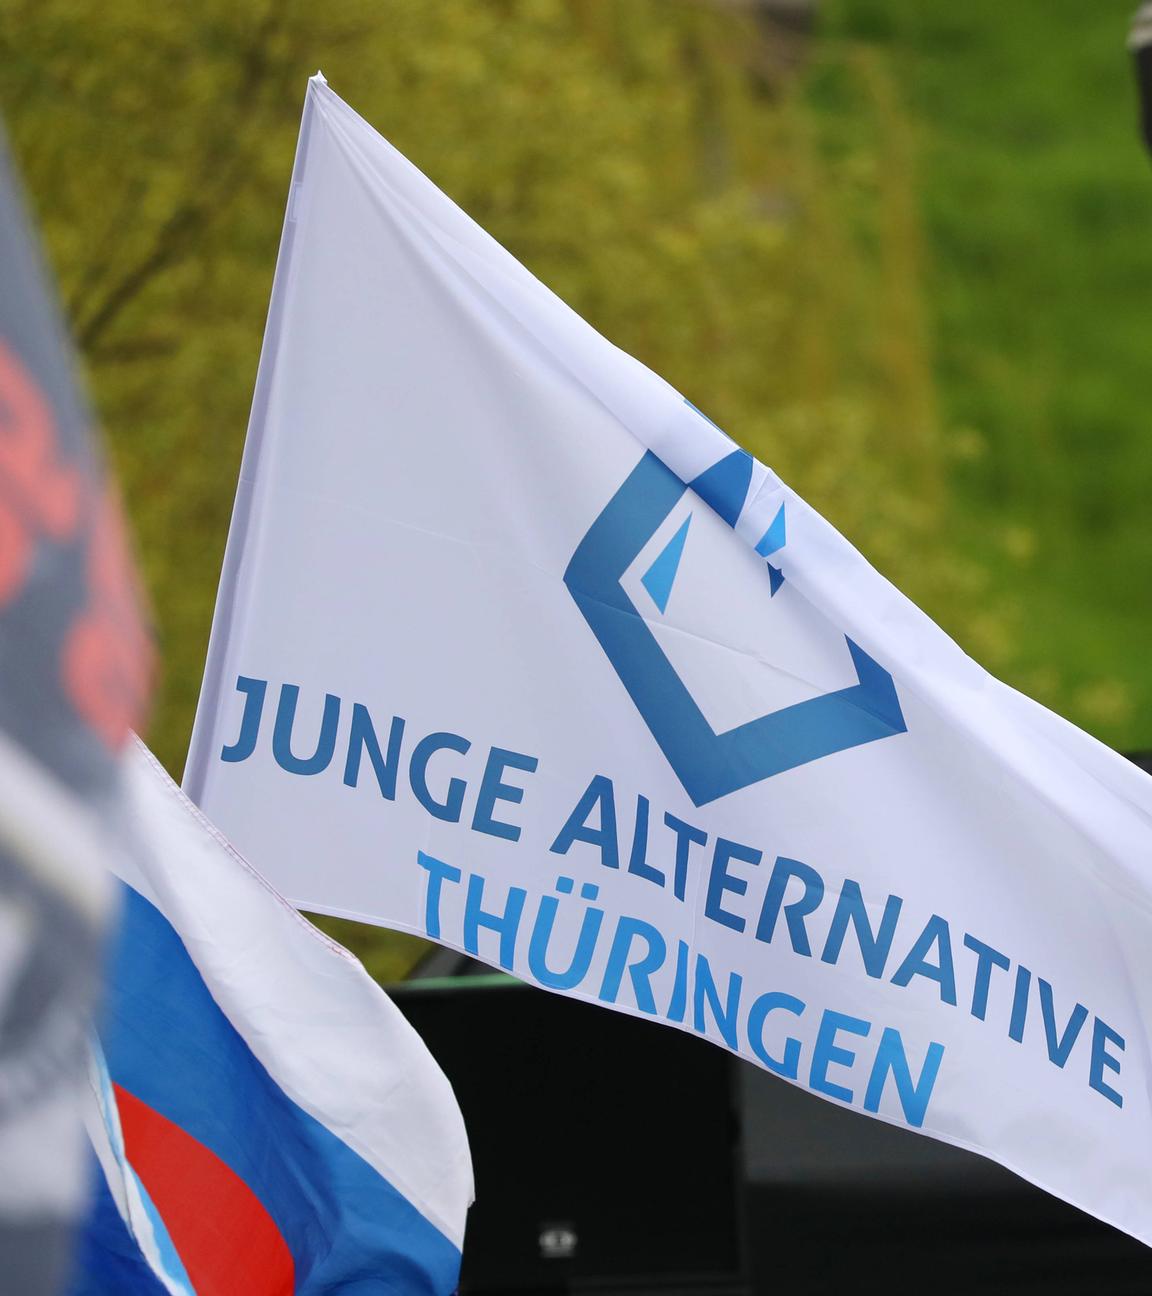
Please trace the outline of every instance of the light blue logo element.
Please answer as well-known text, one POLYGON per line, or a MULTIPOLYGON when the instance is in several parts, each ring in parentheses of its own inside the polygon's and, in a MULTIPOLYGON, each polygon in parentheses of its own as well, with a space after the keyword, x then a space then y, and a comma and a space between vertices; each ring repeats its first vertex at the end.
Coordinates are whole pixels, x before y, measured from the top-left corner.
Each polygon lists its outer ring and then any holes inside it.
MULTIPOLYGON (((777 552, 785 546, 787 541, 786 530, 785 504, 781 503, 771 524, 756 546, 756 552, 765 558, 777 552)), ((770 583, 770 597, 774 597, 784 583, 785 577, 782 570, 770 562, 766 562, 770 583)))
POLYGON ((783 548, 786 543, 786 529, 785 506, 782 502, 770 526, 756 546, 756 552, 766 558, 783 548))
POLYGON ((642 583, 661 614, 665 613, 682 555, 692 515, 690 513, 679 529, 654 561, 642 578, 642 583))
MULTIPOLYGON (((858 680, 854 685, 771 712, 722 733, 715 732, 621 584, 621 579, 688 489, 652 452, 647 452, 595 521, 577 548, 563 577, 567 588, 689 797, 697 807, 813 760, 907 731, 892 676, 845 635, 858 680)), ((751 472, 751 460, 739 450, 693 482, 727 503, 720 515, 733 526, 740 513, 731 514, 730 502, 740 491, 737 465, 743 478, 742 508, 751 472), (735 456, 748 458, 747 476, 735 456)), ((659 610, 664 611, 687 536, 687 520, 642 579, 659 610)), ((768 563, 773 594, 779 589, 784 577, 768 563)), ((764 539, 776 529, 783 542, 784 525, 782 509, 764 539)))

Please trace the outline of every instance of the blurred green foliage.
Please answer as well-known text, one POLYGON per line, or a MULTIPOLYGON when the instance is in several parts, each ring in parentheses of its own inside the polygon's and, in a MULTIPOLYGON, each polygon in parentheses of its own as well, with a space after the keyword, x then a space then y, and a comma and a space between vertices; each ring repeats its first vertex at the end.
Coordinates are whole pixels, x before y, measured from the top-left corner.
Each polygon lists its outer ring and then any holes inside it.
POLYGON ((810 102, 823 114, 843 121, 849 113, 837 51, 864 48, 883 58, 900 85, 916 135, 919 204, 929 253, 925 281, 946 471, 955 501, 953 543, 972 554, 991 578, 993 595, 1014 610, 1010 649, 999 672, 1031 694, 1120 748, 1152 747, 1152 524, 1152 171, 1138 135, 1135 83, 1123 43, 1136 5, 1130 0, 965 0, 961 5, 919 0, 826 0, 824 52, 809 81, 810 102))
MULTIPOLYGON (((1152 534, 1144 519, 1152 452, 1141 423, 1152 329, 1150 191, 1135 139, 1122 43, 1127 6, 1110 0, 965 0, 834 0, 818 38, 802 46, 721 0, 488 0, 442 6, 421 0, 201 0, 197 6, 82 0, 8 0, 0 24, 0 100, 82 352, 135 528, 165 668, 149 741, 178 776, 195 707, 307 74, 322 66, 334 88, 556 291, 614 341, 643 359, 779 472, 983 663, 1114 742, 1148 741, 1152 680, 1140 645, 1152 534)), ((415 946, 326 921, 384 978, 402 971, 415 946)))

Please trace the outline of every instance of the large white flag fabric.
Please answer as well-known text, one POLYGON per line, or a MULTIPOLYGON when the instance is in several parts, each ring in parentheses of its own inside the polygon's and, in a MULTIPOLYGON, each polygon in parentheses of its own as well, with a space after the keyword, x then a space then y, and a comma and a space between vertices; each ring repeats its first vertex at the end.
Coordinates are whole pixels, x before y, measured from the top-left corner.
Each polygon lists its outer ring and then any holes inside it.
POLYGON ((186 787, 235 843, 297 905, 428 935, 548 988, 694 1032, 830 1100, 984 1154, 1146 1241, 1152 1241, 1149 1002, 1152 985, 1152 781, 1099 743, 989 676, 797 496, 654 374, 601 338, 494 242, 317 78, 309 92, 186 787))

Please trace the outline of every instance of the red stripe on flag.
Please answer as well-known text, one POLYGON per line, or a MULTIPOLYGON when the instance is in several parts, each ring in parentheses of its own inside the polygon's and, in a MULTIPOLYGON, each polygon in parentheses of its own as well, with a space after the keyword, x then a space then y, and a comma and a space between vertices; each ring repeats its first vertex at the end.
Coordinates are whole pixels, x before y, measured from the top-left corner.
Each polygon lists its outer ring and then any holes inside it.
POLYGON ((279 1229, 250 1187, 213 1152, 174 1123, 118 1085, 114 1085, 128 1160, 141 1180, 161 1217, 198 1296, 292 1296, 294 1289, 294 1260, 279 1229))

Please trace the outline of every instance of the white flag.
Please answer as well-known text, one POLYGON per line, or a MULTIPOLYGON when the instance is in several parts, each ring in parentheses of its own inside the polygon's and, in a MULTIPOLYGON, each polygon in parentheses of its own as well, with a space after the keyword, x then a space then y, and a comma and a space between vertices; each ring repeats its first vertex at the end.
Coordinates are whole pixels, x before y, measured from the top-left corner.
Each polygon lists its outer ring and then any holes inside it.
POLYGON ((190 794, 295 904, 428 935, 537 984, 694 1032, 835 1102, 982 1153, 1146 1241, 1152 1240, 1147 1002, 1152 983, 1152 781, 1110 750, 987 675, 821 518, 659 378, 604 341, 498 246, 317 79, 309 93, 188 776, 190 794))

